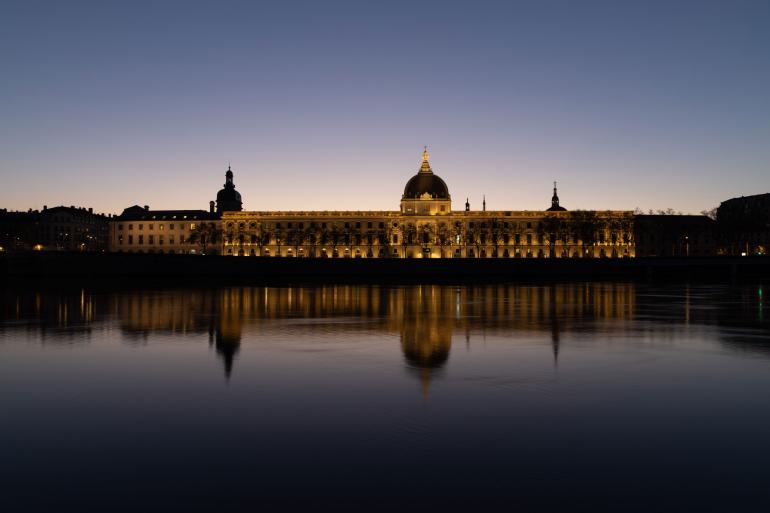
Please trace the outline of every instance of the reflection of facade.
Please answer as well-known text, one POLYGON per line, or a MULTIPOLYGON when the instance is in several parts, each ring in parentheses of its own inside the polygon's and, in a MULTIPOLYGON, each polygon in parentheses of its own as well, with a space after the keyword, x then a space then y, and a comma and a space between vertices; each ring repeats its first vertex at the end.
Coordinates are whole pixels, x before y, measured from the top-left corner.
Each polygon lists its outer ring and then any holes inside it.
POLYGON ((471 211, 467 201, 464 211, 453 211, 447 184, 433 172, 426 148, 420 169, 406 184, 398 211, 358 211, 284 212, 232 211, 222 214, 223 254, 241 256, 392 258, 449 258, 618 257, 634 257, 633 214, 627 211, 568 211, 559 204, 559 197, 555 186, 550 208, 544 211, 487 211, 485 202, 482 211, 471 211))
POLYGON ((697 296, 699 301, 719 308, 698 308, 686 288, 681 296, 664 303, 665 315, 661 316, 661 304, 657 296, 638 295, 635 284, 611 284, 576 284, 537 286, 508 285, 469 287, 422 286, 395 288, 372 286, 332 286, 277 288, 255 287, 157 292, 129 292, 104 295, 82 290, 63 292, 5 291, 0 297, 0 338, 17 330, 38 333, 42 341, 61 340, 62 334, 82 341, 96 323, 117 322, 125 343, 142 345, 151 342, 157 334, 176 334, 187 340, 210 344, 221 361, 227 377, 237 365, 237 358, 259 334, 286 333, 285 319, 314 319, 312 323, 292 323, 291 328, 298 337, 317 337, 320 325, 325 335, 386 333, 400 349, 407 368, 422 384, 423 390, 448 367, 455 335, 471 341, 480 334, 530 337, 538 333, 551 342, 551 350, 556 358, 564 348, 563 333, 583 333, 591 336, 586 326, 605 334, 649 329, 654 341, 676 338, 678 330, 691 330, 694 324, 719 326, 722 340, 734 349, 768 351, 753 329, 763 325, 762 288, 747 288, 715 296, 697 296), (362 319, 367 322, 337 322, 344 318, 362 319), (655 322, 634 324, 638 318, 655 322))

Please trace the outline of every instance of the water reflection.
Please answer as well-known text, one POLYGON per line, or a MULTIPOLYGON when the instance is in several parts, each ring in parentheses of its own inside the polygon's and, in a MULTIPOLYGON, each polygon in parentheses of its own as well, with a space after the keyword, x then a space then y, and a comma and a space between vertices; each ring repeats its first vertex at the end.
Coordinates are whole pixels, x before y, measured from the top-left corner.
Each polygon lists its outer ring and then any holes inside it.
POLYGON ((41 343, 88 343, 93 327, 113 322, 118 324, 125 344, 146 345, 154 334, 188 335, 205 334, 223 366, 225 377, 230 378, 244 342, 269 331, 284 331, 301 338, 323 330, 324 335, 349 335, 358 331, 398 337, 407 369, 419 379, 424 395, 449 360, 455 336, 462 339, 467 347, 487 334, 512 333, 549 333, 554 364, 558 364, 563 332, 579 333, 588 330, 610 336, 614 333, 654 331, 657 340, 673 338, 692 325, 716 325, 724 343, 738 350, 770 351, 765 330, 761 285, 732 288, 715 286, 669 290, 624 283, 587 283, 540 286, 505 285, 470 287, 425 286, 391 288, 375 286, 255 287, 103 293, 84 289, 44 291, 6 290, 1 298, 2 332, 21 331, 39 336, 41 343), (288 320, 298 321, 288 325, 274 322, 288 320))
POLYGON ((0 435, 5 447, 0 463, 0 511, 254 511, 254 505, 275 502, 278 510, 341 510, 334 503, 351 501, 353 510, 422 511, 451 509, 488 510, 500 498, 524 511, 659 511, 662 503, 674 511, 761 511, 740 506, 768 503, 769 416, 762 391, 770 387, 770 333, 760 286, 663 286, 587 283, 548 286, 410 287, 343 286, 156 290, 3 290, 0 294, 0 435))

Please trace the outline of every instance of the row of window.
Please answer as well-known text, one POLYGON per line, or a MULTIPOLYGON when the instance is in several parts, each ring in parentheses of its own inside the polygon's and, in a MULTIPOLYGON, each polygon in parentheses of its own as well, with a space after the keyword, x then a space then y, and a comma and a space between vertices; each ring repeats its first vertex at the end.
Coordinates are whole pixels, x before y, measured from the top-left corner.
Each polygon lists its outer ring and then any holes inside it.
MULTIPOLYGON (((158 229, 159 231, 163 231, 165 229, 165 225, 162 223, 157 223, 158 229)), ((168 230, 174 230, 176 227, 175 223, 168 223, 168 230)), ((148 223, 148 230, 153 231, 154 229, 155 223, 148 223)), ((185 223, 179 223, 178 226, 180 230, 185 230, 185 223)), ((144 230, 144 224, 142 223, 137 224, 138 230, 144 230)), ((124 224, 118 224, 118 230, 123 232, 124 228, 124 224)), ((134 224, 130 223, 132 224, 128 224, 128 230, 134 230, 134 224)), ((189 225, 191 230, 195 229, 195 224, 193 223, 189 225)))
MULTIPOLYGON (((596 254, 587 250, 582 256, 579 251, 575 250, 571 253, 566 250, 559 252, 546 252, 541 249, 536 252, 530 249, 523 251, 517 250, 510 252, 507 248, 501 252, 493 251, 487 252, 484 248, 477 253, 472 249, 467 249, 465 257, 470 258, 579 258, 626 258, 630 256, 628 249, 621 252, 616 250, 608 251, 603 248, 596 254)), ((364 254, 361 249, 357 249, 353 252, 347 248, 343 250, 322 248, 320 251, 312 250, 306 253, 302 248, 298 250, 296 257, 323 258, 349 258, 353 257, 358 258, 374 258, 374 252, 370 249, 364 254)), ((226 255, 251 256, 258 256, 255 248, 250 250, 227 248, 226 255)), ((457 249, 452 253, 448 253, 445 257, 463 258, 461 250, 457 249)), ((273 255, 269 249, 264 249, 261 256, 282 256, 278 254, 273 255)), ((288 257, 295 257, 290 247, 283 256, 288 257)), ((377 252, 378 258, 384 258, 386 254, 382 248, 377 252)), ((400 257, 399 249, 393 249, 392 254, 396 259, 400 257)), ((411 252, 403 255, 407 258, 415 258, 415 254, 411 252)), ((428 258, 432 257, 430 250, 424 253, 428 258)), ((445 259, 443 251, 441 257, 445 259)))
MULTIPOLYGON (((147 244, 154 245, 156 240, 154 235, 151 234, 147 236, 147 244)), ((140 245, 144 244, 145 240, 144 235, 141 234, 137 236, 137 243, 140 245)), ((157 240, 157 245, 164 245, 165 240, 163 235, 158 235, 157 240)), ((168 235, 168 244, 172 245, 175 244, 175 235, 168 235)), ((127 242, 129 245, 134 244, 134 235, 131 234, 127 236, 127 242)), ((118 237, 118 245, 124 245, 124 237, 121 233, 118 237)), ((179 235, 179 243, 184 245, 187 241, 183 235, 179 235)))
MULTIPOLYGON (((292 222, 286 222, 286 228, 290 229, 294 228, 303 229, 305 228, 305 222, 300 222, 296 223, 292 222)), ((277 222, 273 224, 266 224, 265 228, 283 229, 283 222, 277 222)), ((350 228, 353 223, 358 230, 362 228, 362 222, 354 222, 356 223, 344 222, 344 228, 350 228)), ((237 224, 239 230, 244 230, 246 227, 246 223, 241 222, 237 224)), ((320 224, 315 222, 309 222, 309 228, 317 228, 320 224)), ((232 230, 235 225, 233 222, 228 222, 226 226, 228 230, 232 230)), ((255 221, 248 224, 250 229, 257 229, 257 224, 255 221)), ((374 226, 374 222, 365 222, 367 229, 372 229, 374 226)), ((383 222, 378 222, 378 229, 385 229, 385 223, 383 222)), ((326 222, 321 222, 319 227, 324 228, 328 227, 326 222)), ((398 223, 394 223, 394 227, 398 227, 398 223)))
MULTIPOLYGON (((533 222, 529 221, 520 223, 512 222, 504 222, 496 225, 505 229, 518 229, 520 228, 533 229, 533 222)), ((353 227, 360 230, 365 223, 367 229, 374 229, 374 222, 344 222, 344 228, 349 229, 353 227)), ((479 228, 483 229, 495 227, 495 224, 491 222, 483 222, 477 223, 471 220, 468 224, 468 228, 479 228)), ((285 228, 290 229, 296 228, 301 229, 305 228, 305 222, 285 222, 285 228)), ((320 222, 322 223, 310 222, 308 227, 313 228, 319 227, 323 229, 328 228, 330 223, 334 228, 337 223, 320 222)), ((265 223, 264 228, 267 230, 273 229, 280 230, 284 228, 284 223, 280 222, 274 223, 265 223)), ((229 222, 225 225, 228 231, 232 231, 237 224, 233 222, 229 222)), ((247 226, 245 222, 239 222, 237 226, 239 230, 245 230, 247 226)), ((253 230, 257 228, 257 222, 249 222, 248 227, 253 230)), ((462 228, 463 222, 457 221, 453 224, 457 229, 462 228)), ((378 222, 377 224, 379 229, 385 229, 385 222, 378 222)), ((396 229, 399 225, 398 221, 391 224, 396 229)))

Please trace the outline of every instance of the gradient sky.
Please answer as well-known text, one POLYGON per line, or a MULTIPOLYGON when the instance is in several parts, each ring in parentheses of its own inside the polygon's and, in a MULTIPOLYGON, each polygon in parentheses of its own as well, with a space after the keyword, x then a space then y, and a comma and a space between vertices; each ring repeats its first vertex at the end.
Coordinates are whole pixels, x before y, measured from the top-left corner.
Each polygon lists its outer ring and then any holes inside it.
POLYGON ((541 209, 549 206, 553 179, 559 181, 562 204, 568 208, 599 209, 667 208, 696 213, 731 197, 770 191, 770 1, 564 2, 366 2, 139 2, 48 2, 4 0, 0 14, 0 206, 15 210, 72 203, 115 214, 135 203, 156 208, 206 208, 222 184, 229 159, 247 210, 397 209, 404 184, 419 168, 422 146, 428 144, 433 168, 448 184, 455 209, 462 209, 467 195, 476 209, 486 193, 488 209, 541 209))

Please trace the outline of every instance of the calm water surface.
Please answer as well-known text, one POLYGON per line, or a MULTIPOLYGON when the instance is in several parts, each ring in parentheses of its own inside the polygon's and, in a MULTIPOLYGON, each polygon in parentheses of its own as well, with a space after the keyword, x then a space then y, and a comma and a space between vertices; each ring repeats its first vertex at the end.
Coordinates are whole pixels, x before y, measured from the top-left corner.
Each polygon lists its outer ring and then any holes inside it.
POLYGON ((529 511, 770 511, 770 311, 762 300, 762 286, 649 286, 593 283, 543 286, 419 287, 329 286, 318 287, 100 291, 88 290, 3 290, 0 314, 0 511, 265 511, 289 509, 446 510, 453 506, 529 511))

